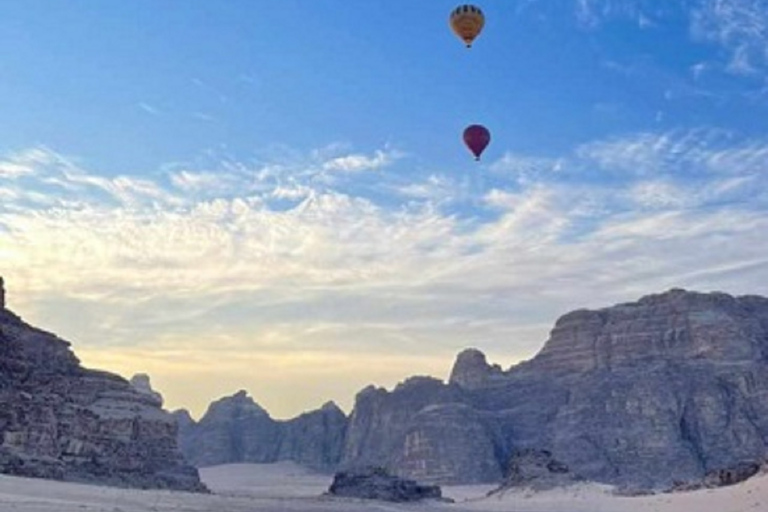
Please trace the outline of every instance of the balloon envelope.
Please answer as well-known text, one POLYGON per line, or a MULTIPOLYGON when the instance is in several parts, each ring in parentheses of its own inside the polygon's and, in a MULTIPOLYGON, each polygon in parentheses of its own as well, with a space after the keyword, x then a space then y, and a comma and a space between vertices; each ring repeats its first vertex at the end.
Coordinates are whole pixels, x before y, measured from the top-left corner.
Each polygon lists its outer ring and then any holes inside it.
POLYGON ((449 23, 454 33, 469 47, 482 30, 485 20, 483 13, 478 7, 468 4, 464 4, 454 9, 449 18, 449 23))
POLYGON ((490 132, 484 126, 475 124, 469 126, 464 130, 463 139, 466 145, 473 154, 476 160, 479 160, 482 153, 488 145, 491 139, 490 132))

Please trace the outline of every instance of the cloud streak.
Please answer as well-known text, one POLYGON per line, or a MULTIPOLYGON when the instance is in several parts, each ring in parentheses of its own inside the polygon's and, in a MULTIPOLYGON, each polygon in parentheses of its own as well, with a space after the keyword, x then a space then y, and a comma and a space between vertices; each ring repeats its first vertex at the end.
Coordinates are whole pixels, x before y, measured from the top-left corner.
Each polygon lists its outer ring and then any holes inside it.
MULTIPOLYGON (((488 165, 489 177, 472 196, 451 174, 434 173, 405 182, 398 166, 410 166, 405 156, 377 170, 378 190, 358 186, 366 173, 354 173, 345 180, 328 180, 326 163, 346 157, 341 146, 283 160, 246 163, 226 161, 201 168, 188 166, 152 180, 127 176, 107 178, 43 147, 7 157, 0 165, 23 165, 26 170, 0 187, 0 252, 12 307, 39 324, 75 340, 92 365, 107 361, 122 372, 142 370, 138 351, 161 359, 182 350, 188 365, 214 350, 232 350, 260 360, 300 361, 307 353, 329 364, 343 357, 401 354, 399 371, 381 373, 381 385, 428 368, 441 368, 459 348, 475 344, 507 364, 534 354, 558 315, 576 307, 599 306, 675 286, 740 293, 768 293, 757 285, 768 278, 765 210, 768 204, 764 166, 768 143, 713 129, 640 133, 589 142, 555 157, 509 153, 488 165)), ((210 373, 221 380, 228 370, 224 363, 210 373)), ((319 382, 322 374, 306 368, 308 381, 319 382)), ((192 408, 202 408, 213 396, 203 395, 192 408)), ((249 386, 270 385, 252 374, 249 386)))
POLYGON ((768 0, 682 0, 673 2, 656 0, 573 0, 571 4, 577 21, 583 27, 594 30, 615 20, 634 20, 641 29, 652 29, 680 19, 687 21, 691 38, 695 42, 718 45, 723 51, 726 60, 720 62, 700 63, 693 69, 694 75, 700 75, 702 71, 718 68, 732 75, 765 77, 768 70, 768 0))
POLYGON ((702 0, 692 9, 692 34, 698 39, 719 44, 730 52, 730 61, 727 66, 728 70, 734 73, 747 75, 758 73, 764 74, 768 61, 768 2, 764 0, 702 0))

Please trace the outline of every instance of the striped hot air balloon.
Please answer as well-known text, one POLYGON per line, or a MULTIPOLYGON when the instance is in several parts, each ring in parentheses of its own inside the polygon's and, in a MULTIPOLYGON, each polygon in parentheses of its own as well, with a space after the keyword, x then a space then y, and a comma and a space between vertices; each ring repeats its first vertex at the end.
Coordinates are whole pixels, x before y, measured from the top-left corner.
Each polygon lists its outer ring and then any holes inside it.
POLYGON ((485 19, 481 9, 473 5, 467 4, 463 4, 454 9, 451 13, 449 21, 452 30, 466 45, 469 48, 474 40, 480 33, 485 23, 485 19))

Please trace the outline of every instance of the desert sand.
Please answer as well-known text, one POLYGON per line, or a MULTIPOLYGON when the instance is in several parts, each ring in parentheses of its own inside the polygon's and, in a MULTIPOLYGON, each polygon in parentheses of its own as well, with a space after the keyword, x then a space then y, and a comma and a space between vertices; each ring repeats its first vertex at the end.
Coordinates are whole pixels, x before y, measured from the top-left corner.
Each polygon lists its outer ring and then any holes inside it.
POLYGON ((5 476, 0 476, 0 512, 171 512, 254 512, 345 511, 372 512, 417 510, 421 512, 457 512, 461 511, 516 512, 739 512, 768 510, 768 474, 759 475, 744 483, 729 487, 681 493, 634 497, 617 496, 609 486, 586 484, 542 492, 534 492, 524 489, 486 496, 492 485, 443 487, 443 494, 456 500, 454 504, 437 502, 414 504, 398 504, 334 498, 322 495, 332 480, 331 475, 314 472, 292 463, 273 464, 234 464, 201 469, 201 476, 213 493, 204 495, 167 491, 142 491, 5 476))

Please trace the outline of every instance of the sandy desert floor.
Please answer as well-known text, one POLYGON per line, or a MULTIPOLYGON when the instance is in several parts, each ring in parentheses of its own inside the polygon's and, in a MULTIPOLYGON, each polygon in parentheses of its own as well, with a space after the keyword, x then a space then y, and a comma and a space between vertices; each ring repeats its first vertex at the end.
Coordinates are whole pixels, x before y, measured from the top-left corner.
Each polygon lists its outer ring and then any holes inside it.
POLYGON ((638 497, 624 497, 613 495, 609 487, 591 484, 538 493, 523 490, 486 497, 491 486, 444 487, 444 495, 457 501, 453 504, 435 502, 415 504, 396 504, 331 498, 322 495, 330 483, 331 476, 316 473, 291 463, 263 465, 241 464, 218 466, 201 470, 201 476, 214 493, 207 495, 162 491, 141 491, 0 476, 0 512, 147 512, 260 512, 339 511, 379 512, 394 511, 445 512, 475 511, 502 512, 757 512, 768 511, 768 475, 758 476, 740 485, 712 490, 638 497))

